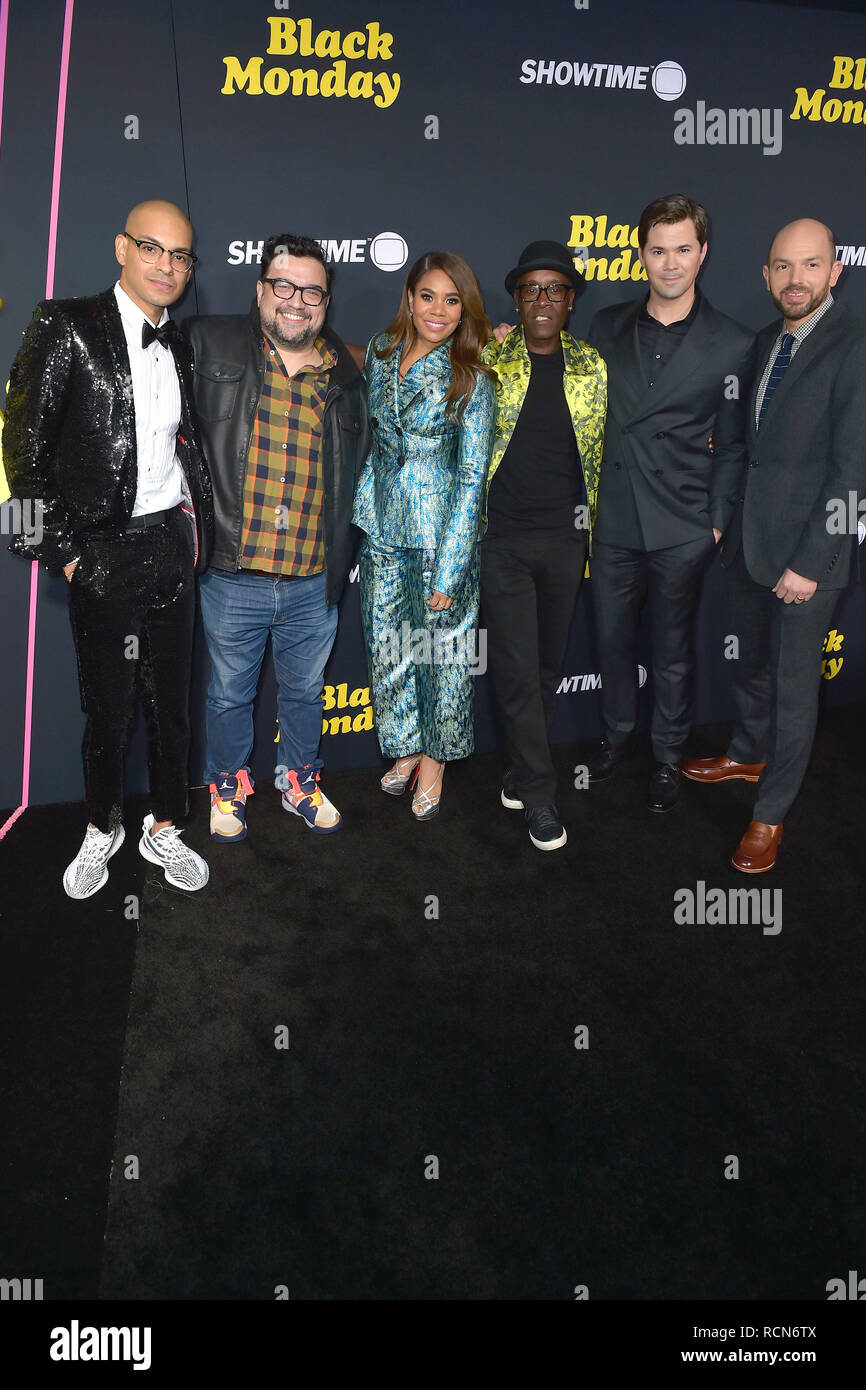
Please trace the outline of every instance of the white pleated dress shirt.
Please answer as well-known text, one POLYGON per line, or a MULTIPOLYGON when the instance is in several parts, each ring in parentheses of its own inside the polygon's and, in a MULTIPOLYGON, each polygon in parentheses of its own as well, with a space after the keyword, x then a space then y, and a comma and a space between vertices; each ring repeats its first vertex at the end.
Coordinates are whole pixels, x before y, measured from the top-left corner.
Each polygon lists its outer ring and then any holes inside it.
MULTIPOLYGON (((142 325, 151 322, 117 282, 114 289, 127 343, 131 371, 135 413, 138 479, 133 517, 175 507, 183 497, 183 475, 176 453, 176 438, 180 422, 181 404, 180 388, 175 360, 169 348, 158 341, 152 342, 146 350, 142 346, 142 325)), ((164 310, 158 327, 169 320, 168 310, 164 310)))

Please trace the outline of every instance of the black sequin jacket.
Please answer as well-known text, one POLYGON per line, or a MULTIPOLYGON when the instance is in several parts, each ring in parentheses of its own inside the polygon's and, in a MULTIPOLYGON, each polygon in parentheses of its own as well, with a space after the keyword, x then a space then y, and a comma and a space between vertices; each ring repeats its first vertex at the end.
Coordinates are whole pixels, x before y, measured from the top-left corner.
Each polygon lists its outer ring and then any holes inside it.
MULTIPOLYGON (((37 307, 11 370, 3 435, 3 455, 11 496, 42 504, 40 534, 15 536, 10 550, 40 560, 55 573, 80 555, 89 536, 119 535, 126 529, 133 510, 137 487, 137 449, 132 381, 125 336, 113 289, 96 296, 42 301, 37 307)), ((185 511, 195 521, 197 570, 207 567, 214 526, 212 492, 193 410, 191 354, 187 343, 177 332, 170 343, 178 369, 181 399, 181 415, 177 451, 186 481, 185 511)))

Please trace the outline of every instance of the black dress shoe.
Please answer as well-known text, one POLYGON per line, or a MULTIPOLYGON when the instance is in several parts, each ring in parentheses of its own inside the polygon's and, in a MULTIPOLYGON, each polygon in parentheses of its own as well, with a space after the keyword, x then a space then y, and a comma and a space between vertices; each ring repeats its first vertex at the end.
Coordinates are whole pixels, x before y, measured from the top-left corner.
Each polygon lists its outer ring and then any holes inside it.
POLYGON ((525 809, 531 842, 542 851, 550 851, 564 846, 567 841, 567 835, 555 806, 551 805, 525 809))
POLYGON ((678 766, 670 764, 659 764, 650 780, 648 801, 649 809, 655 812, 664 812, 672 809, 679 799, 680 784, 682 779, 682 773, 678 766))
POLYGON ((623 751, 613 749, 606 739, 602 739, 593 753, 591 753, 586 763, 590 783, 599 782, 610 778, 623 755, 623 751))

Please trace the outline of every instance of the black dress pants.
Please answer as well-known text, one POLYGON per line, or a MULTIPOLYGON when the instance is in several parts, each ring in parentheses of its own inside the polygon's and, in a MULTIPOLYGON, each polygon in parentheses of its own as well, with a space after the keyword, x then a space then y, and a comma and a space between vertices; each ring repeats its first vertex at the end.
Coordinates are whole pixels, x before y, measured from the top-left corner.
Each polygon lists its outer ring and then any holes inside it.
POLYGON ((82 709, 88 715, 82 749, 89 820, 102 832, 110 831, 122 818, 124 757, 137 700, 141 699, 147 726, 151 809, 156 821, 181 819, 188 811, 189 691, 195 608, 192 531, 189 521, 177 507, 161 525, 117 537, 89 537, 70 583, 70 616, 78 663, 82 709))
POLYGON ((679 764, 693 720, 694 704, 695 624, 702 580, 716 546, 711 530, 705 538, 650 552, 594 543, 591 572, 602 681, 602 714, 606 738, 612 749, 621 751, 637 727, 638 711, 637 634, 643 602, 649 600, 651 628, 651 664, 654 700, 651 727, 653 755, 659 763, 679 764))
POLYGON ((785 604, 768 587, 758 584, 749 574, 740 549, 728 572, 728 600, 733 631, 739 637, 739 657, 732 667, 737 715, 727 755, 738 762, 767 764, 758 782, 753 818, 768 824, 782 823, 802 784, 811 752, 820 698, 823 645, 841 590, 817 590, 808 602, 785 604))
POLYGON ((507 757, 516 792, 528 809, 555 803, 556 781, 548 738, 576 599, 584 572, 587 547, 587 531, 573 529, 485 539, 482 545, 481 595, 482 621, 487 631, 488 664, 503 725, 507 757))

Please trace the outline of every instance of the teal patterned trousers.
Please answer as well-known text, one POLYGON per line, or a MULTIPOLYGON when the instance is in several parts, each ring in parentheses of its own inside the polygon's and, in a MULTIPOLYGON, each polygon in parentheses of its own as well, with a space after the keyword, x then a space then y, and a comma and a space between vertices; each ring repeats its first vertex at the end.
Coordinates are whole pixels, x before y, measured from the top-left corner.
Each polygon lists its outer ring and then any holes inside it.
POLYGON ((469 756, 474 746, 473 712, 474 677, 486 668, 486 646, 477 626, 479 597, 480 547, 476 545, 463 582, 448 609, 434 613, 425 602, 432 594, 431 579, 436 556, 435 551, 391 547, 365 536, 360 555, 360 597, 371 684, 371 695, 380 747, 386 757, 403 757, 420 751, 441 762, 469 756))

